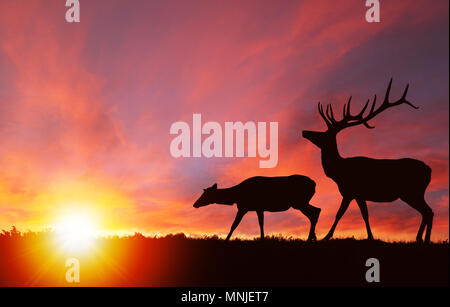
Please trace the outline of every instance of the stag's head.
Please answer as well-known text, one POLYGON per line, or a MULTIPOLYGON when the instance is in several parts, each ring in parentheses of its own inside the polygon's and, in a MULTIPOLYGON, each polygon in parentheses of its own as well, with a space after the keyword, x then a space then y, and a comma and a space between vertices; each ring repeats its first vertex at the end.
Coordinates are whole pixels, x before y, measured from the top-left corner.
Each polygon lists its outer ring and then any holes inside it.
POLYGON ((385 110, 391 107, 403 104, 407 104, 415 109, 419 109, 408 101, 406 99, 407 91, 408 93, 409 83, 406 87, 402 96, 398 101, 392 102, 388 101, 392 83, 392 79, 391 79, 387 88, 384 100, 376 109, 376 102, 377 96, 375 95, 372 103, 371 104, 369 112, 365 115, 370 103, 370 99, 368 99, 365 105, 357 115, 352 115, 350 109, 352 97, 350 95, 348 102, 344 105, 342 119, 338 121, 335 119, 333 109, 331 105, 327 105, 325 112, 320 102, 318 104, 318 111, 327 126, 327 130, 323 132, 311 131, 303 131, 302 136, 310 141, 317 146, 322 149, 335 140, 336 134, 346 128, 358 125, 363 125, 370 129, 375 128, 369 124, 369 121, 385 110))
POLYGON ((200 197, 194 204, 193 206, 196 208, 197 208, 209 205, 210 204, 215 203, 215 197, 217 189, 217 184, 214 184, 214 185, 203 190, 203 194, 200 197))

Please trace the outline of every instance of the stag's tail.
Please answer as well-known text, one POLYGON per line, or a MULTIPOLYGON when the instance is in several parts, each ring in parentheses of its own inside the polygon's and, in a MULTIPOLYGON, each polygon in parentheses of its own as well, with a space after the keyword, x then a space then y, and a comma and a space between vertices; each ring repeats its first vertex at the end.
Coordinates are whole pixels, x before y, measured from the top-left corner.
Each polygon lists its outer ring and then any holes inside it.
POLYGON ((432 169, 428 165, 423 162, 420 161, 422 165, 422 173, 423 171, 422 177, 423 186, 423 191, 424 193, 431 181, 431 177, 432 169))

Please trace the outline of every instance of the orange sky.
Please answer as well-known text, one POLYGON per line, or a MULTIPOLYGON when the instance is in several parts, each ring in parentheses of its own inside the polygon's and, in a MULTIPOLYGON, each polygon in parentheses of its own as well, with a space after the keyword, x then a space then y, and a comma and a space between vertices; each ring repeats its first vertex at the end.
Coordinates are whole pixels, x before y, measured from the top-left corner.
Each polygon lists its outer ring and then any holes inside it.
MULTIPOLYGON (((101 228, 108 231, 140 231, 148 233, 184 232, 194 234, 227 234, 236 210, 215 205, 197 210, 191 207, 204 188, 217 182, 220 187, 228 187, 254 175, 277 176, 297 173, 309 176, 317 182, 317 192, 311 203, 323 209, 317 232, 321 238, 330 227, 340 202, 336 185, 322 172, 319 150, 299 136, 302 129, 321 130, 324 126, 316 110, 317 101, 341 106, 352 94, 355 109, 376 93, 382 95, 390 77, 394 78, 392 97, 400 95, 406 83, 410 83, 409 100, 421 108, 417 111, 403 106, 385 112, 373 121, 377 129, 357 127, 342 132, 337 139, 342 156, 362 155, 379 158, 411 157, 424 161, 433 168, 432 181, 425 197, 435 212, 432 240, 448 239, 449 112, 448 81, 448 1, 398 1, 382 2, 382 23, 370 24, 364 20, 365 8, 362 1, 281 1, 132 1, 81 1, 81 24, 65 23, 65 1, 7 0, 0 3, 0 221, 0 229, 14 225, 23 230, 36 230, 52 226, 60 215, 75 210, 86 210, 96 217, 101 228), (204 158, 174 159, 169 152, 171 123, 181 120, 191 122, 193 113, 201 113, 205 121, 279 121, 279 162, 275 169, 259 169, 258 158, 208 159, 204 158)), ((420 215, 401 201, 390 204, 368 204, 374 236, 386 240, 414 240, 420 221, 420 215)), ((293 209, 285 213, 266 214, 266 233, 306 237, 309 225, 305 217, 293 209)), ((337 228, 336 236, 366 237, 364 225, 357 206, 352 204, 337 228)), ((258 235, 256 214, 247 214, 235 235, 258 235)))

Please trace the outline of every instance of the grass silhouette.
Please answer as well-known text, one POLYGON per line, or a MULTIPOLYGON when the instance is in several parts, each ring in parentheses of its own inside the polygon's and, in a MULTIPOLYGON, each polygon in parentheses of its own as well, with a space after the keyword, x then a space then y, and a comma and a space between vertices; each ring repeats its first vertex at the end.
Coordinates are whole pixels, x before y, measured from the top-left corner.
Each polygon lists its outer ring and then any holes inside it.
POLYGON ((14 228, 9 231, 3 230, 0 236, 0 286, 7 286, 237 286, 420 286, 449 286, 449 241, 424 245, 406 242, 392 242, 357 240, 353 238, 337 239, 309 243, 295 238, 287 238, 279 236, 268 236, 264 241, 237 239, 226 242, 216 236, 196 238, 187 237, 183 234, 174 234, 161 237, 147 237, 137 232, 133 236, 99 238, 92 249, 84 252, 64 251, 57 246, 52 231, 38 232, 21 232, 14 228), (65 279, 66 270, 65 261, 72 256, 80 260, 80 284, 68 284, 65 279), (380 262, 381 284, 366 283, 365 274, 368 268, 364 264, 368 258, 377 258, 380 262))

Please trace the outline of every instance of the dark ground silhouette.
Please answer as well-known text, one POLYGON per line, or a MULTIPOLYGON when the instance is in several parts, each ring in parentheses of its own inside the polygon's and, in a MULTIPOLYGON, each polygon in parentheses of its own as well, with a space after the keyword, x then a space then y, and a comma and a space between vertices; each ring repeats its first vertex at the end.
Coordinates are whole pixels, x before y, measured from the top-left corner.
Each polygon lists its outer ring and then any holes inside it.
POLYGON ((81 254, 61 252, 55 247, 52 233, 27 233, 23 234, 7 232, 0 236, 0 286, 74 286, 65 282, 65 262, 68 257, 77 257, 80 262, 80 286, 297 286, 449 286, 449 242, 425 244, 407 243, 388 243, 377 241, 346 239, 312 242, 269 237, 265 241, 253 240, 232 240, 228 242, 218 238, 190 239, 181 234, 168 236, 161 238, 150 238, 137 234, 130 237, 98 239, 95 250, 81 254), (369 283, 365 282, 365 261, 369 258, 377 258, 380 262, 380 284, 369 283))

